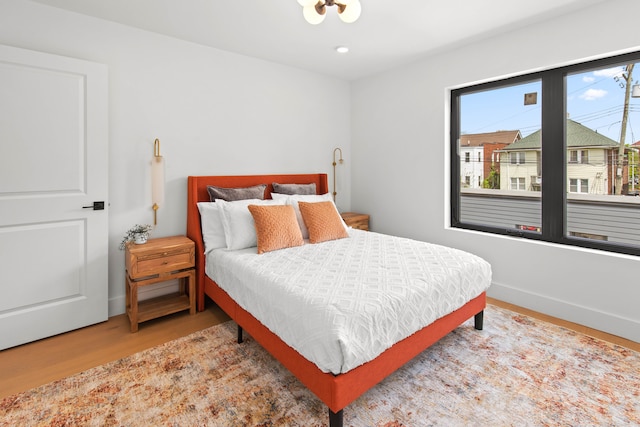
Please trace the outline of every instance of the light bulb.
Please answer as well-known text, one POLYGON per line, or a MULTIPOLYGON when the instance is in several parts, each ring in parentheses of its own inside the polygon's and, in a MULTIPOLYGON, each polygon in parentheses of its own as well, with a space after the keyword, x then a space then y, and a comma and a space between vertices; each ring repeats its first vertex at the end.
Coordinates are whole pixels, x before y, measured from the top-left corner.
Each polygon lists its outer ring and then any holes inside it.
POLYGON ((306 21, 310 24, 315 25, 319 24, 325 20, 326 14, 322 15, 318 14, 315 8, 315 4, 304 6, 303 11, 303 15, 306 21))
POLYGON ((362 10, 361 5, 359 0, 351 0, 344 10, 339 16, 342 21, 346 23, 352 23, 356 21, 360 16, 362 10))

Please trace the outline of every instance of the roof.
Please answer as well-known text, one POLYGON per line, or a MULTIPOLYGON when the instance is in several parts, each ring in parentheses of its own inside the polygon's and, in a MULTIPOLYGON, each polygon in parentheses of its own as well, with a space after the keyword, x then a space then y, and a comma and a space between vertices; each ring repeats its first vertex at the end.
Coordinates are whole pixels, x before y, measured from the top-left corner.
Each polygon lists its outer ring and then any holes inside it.
MULTIPOLYGON (((579 148, 582 147, 593 147, 614 148, 619 146, 619 143, 575 121, 567 119, 567 147, 579 148)), ((541 130, 539 130, 504 148, 503 151, 537 150, 541 149, 541 130)))
POLYGON ((461 147, 470 146, 481 146, 488 143, 494 143, 509 144, 513 143, 521 138, 520 131, 518 130, 503 130, 495 132, 472 134, 462 134, 459 139, 461 147))

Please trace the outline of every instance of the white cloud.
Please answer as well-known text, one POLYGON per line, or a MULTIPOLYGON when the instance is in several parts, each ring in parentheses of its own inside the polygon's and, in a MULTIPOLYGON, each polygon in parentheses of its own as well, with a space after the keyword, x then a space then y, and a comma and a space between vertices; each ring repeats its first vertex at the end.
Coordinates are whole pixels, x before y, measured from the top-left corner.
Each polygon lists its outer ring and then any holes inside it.
POLYGON ((595 100, 603 97, 607 95, 608 92, 606 90, 596 89, 589 89, 583 93, 580 97, 580 98, 584 100, 589 101, 595 100))
POLYGON ((585 76, 582 78, 583 82, 587 83, 591 83, 595 81, 595 78, 593 77, 585 76))
POLYGON ((596 76, 609 77, 621 76, 624 72, 625 68, 623 67, 613 67, 615 68, 611 68, 600 70, 594 71, 594 75, 596 76))

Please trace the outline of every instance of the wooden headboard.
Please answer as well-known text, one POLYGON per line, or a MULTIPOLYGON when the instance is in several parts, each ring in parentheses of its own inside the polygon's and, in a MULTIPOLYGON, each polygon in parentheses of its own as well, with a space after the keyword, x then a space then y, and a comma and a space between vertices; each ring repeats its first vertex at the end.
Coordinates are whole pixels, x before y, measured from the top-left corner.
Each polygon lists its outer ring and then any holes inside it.
POLYGON ((265 198, 271 198, 272 186, 273 182, 284 184, 302 184, 315 183, 317 194, 325 194, 329 192, 327 174, 286 174, 282 175, 256 175, 222 176, 188 176, 187 224, 187 236, 195 242, 196 256, 196 276, 197 302, 198 312, 205 309, 205 270, 204 247, 201 229, 200 217, 197 202, 210 202, 207 186, 212 185, 220 187, 247 187, 259 184, 268 184, 265 193, 265 198))

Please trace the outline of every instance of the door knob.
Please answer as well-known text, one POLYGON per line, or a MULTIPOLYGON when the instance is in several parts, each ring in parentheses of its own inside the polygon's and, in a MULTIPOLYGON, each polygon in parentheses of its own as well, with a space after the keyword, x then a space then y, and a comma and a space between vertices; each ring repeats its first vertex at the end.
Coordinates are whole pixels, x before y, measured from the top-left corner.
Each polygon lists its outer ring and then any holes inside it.
POLYGON ((105 202, 103 201, 95 201, 97 202, 93 202, 93 204, 88 206, 83 206, 84 209, 88 209, 87 208, 95 210, 104 210, 105 202))

